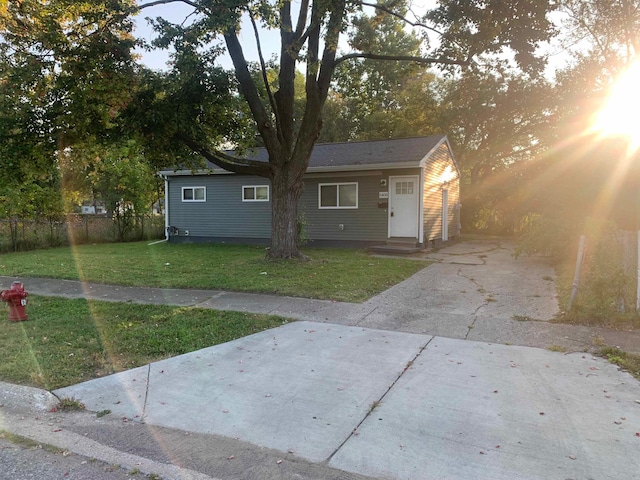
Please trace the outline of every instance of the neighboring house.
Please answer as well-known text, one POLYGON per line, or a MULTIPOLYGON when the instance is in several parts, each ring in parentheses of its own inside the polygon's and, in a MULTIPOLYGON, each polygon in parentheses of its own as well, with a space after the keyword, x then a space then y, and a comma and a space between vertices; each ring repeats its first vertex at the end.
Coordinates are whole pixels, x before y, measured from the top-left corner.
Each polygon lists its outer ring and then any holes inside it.
MULTIPOLYGON (((307 237, 312 245, 361 246, 383 245, 396 241, 419 247, 448 240, 460 234, 460 174, 446 136, 425 137, 377 141, 318 144, 314 148, 304 180, 304 190, 299 205, 299 213, 303 213, 307 237)), ((268 244, 271 236, 271 186, 269 180, 258 176, 232 174, 210 164, 207 170, 164 170, 160 172, 165 180, 165 204, 167 235, 171 242, 216 242, 268 244)), ((267 151, 261 148, 254 151, 253 159, 267 162, 267 151)))
POLYGON ((80 207, 80 214, 87 215, 104 215, 107 213, 106 209, 103 204, 95 203, 84 202, 80 207))

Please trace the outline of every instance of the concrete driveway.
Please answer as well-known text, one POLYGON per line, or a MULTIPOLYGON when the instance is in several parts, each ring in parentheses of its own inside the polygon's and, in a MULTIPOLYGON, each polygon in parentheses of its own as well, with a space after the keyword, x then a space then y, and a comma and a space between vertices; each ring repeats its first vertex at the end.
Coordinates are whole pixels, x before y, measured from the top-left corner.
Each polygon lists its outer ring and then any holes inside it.
POLYGON ((261 296, 224 296, 200 300, 198 305, 213 307, 221 301, 238 309, 285 314, 304 320, 224 344, 53 392, 59 397, 76 397, 92 412, 111 411, 105 418, 69 423, 59 429, 130 452, 151 451, 150 445, 130 444, 133 430, 123 433, 122 422, 153 433, 148 437, 169 463, 191 469, 182 478, 248 478, 435 479, 640 479, 640 384, 630 376, 604 360, 582 352, 568 354, 513 344, 577 344, 590 341, 581 334, 555 339, 554 325, 547 322, 558 310, 551 268, 538 258, 512 258, 512 246, 492 241, 457 244, 428 255, 436 263, 362 305, 278 298, 260 305, 261 296), (166 432, 185 431, 183 436, 166 432))

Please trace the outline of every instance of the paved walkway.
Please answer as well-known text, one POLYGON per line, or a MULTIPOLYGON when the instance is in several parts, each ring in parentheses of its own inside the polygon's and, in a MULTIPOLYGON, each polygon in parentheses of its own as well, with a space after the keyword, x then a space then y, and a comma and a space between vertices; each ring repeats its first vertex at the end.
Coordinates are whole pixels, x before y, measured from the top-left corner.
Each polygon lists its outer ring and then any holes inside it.
MULTIPOLYGON (((593 336, 626 341, 638 351, 636 336, 547 323, 557 312, 552 269, 538 259, 511 257, 511 246, 493 242, 460 243, 427 256, 437 262, 402 283, 361 305, 221 292, 134 289, 32 279, 25 281, 31 293, 154 303, 167 303, 280 314, 303 320, 228 343, 56 391, 56 396, 78 398, 93 412, 111 412, 99 418, 91 413, 3 416, 3 428, 89 456, 173 478, 263 479, 268 478, 521 479, 640 478, 640 386, 635 379, 603 360, 581 351, 592 346, 593 336), (562 346, 578 352, 565 354, 535 347, 562 346)), ((45 411, 56 399, 43 391, 4 386, 0 404, 16 405, 15 396, 45 411)))

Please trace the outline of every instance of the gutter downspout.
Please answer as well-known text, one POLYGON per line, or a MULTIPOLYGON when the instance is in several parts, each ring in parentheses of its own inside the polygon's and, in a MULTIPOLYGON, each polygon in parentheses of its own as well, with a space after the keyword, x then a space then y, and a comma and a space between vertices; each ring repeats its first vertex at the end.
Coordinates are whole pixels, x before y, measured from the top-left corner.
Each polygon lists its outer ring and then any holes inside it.
POLYGON ((164 205, 165 213, 165 240, 168 241, 169 239, 169 183, 168 176, 162 175, 164 179, 165 185, 164 205))

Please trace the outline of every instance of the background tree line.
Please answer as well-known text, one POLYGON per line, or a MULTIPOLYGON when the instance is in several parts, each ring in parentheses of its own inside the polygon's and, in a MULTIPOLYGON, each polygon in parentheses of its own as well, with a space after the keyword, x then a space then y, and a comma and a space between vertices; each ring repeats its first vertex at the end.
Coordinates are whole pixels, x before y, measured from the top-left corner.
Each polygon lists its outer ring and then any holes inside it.
POLYGON ((499 234, 530 233, 530 249, 538 251, 550 242, 536 239, 534 233, 578 229, 588 216, 599 215, 629 225, 637 210, 628 199, 639 180, 634 166, 627 166, 624 183, 611 177, 623 155, 621 143, 601 141, 585 133, 613 78, 637 57, 640 6, 637 1, 575 0, 520 2, 445 0, 418 14, 403 0, 382 3, 304 0, 295 13, 290 2, 213 0, 136 2, 132 0, 71 1, 0 1, 0 218, 58 216, 83 198, 101 199, 113 215, 127 211, 146 211, 160 194, 155 170, 170 165, 201 165, 203 157, 231 171, 266 176, 273 184, 272 255, 284 257, 299 256, 296 240, 297 203, 308 158, 315 142, 365 140, 447 133, 462 171, 463 231, 499 234), (151 20, 158 36, 147 48, 174 48, 167 71, 152 71, 142 65, 132 49, 142 43, 133 37, 133 18, 163 4, 179 4, 191 8, 181 23, 160 17, 151 20), (260 32, 267 28, 280 33, 280 54, 250 62, 245 56, 238 32, 260 45, 260 32), (265 146, 270 154, 269 165, 258 164, 240 156, 230 157, 224 149, 233 145, 240 154, 257 145, 265 146), (232 57, 233 69, 225 70, 218 61, 224 50, 232 57))

